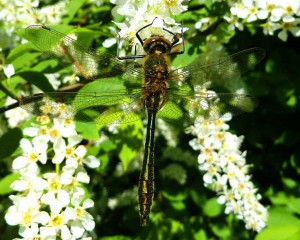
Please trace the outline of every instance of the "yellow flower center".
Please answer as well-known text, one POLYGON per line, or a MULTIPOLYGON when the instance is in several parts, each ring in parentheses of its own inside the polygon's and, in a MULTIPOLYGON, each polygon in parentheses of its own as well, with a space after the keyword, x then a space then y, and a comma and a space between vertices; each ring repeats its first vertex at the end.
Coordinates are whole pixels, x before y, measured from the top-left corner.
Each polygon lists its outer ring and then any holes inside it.
POLYGON ((66 157, 70 157, 74 155, 74 148, 69 146, 67 148, 66 146, 65 153, 66 157))
POLYGON ((55 129, 51 129, 49 133, 50 137, 53 139, 54 139, 58 138, 59 134, 59 130, 55 129))
POLYGON ((44 115, 40 116, 39 116, 37 120, 43 124, 44 124, 44 125, 49 123, 50 122, 50 118, 48 116, 44 115))
POLYGON ((23 216, 23 224, 27 226, 31 224, 32 214, 32 210, 30 209, 29 208, 23 216))
POLYGON ((48 131, 47 127, 44 126, 40 128, 39 131, 40 135, 45 135, 49 132, 48 131))
POLYGON ((41 112, 45 115, 49 115, 47 114, 51 113, 52 109, 52 106, 50 104, 46 104, 41 106, 40 107, 41 112))
POLYGON ((178 5, 178 2, 175 0, 165 0, 165 4, 170 7, 173 7, 178 5))
POLYGON ((266 6, 267 11, 271 12, 274 8, 275 10, 275 4, 267 4, 267 8, 266 6))
POLYGON ((254 7, 251 7, 249 10, 250 14, 255 14, 257 11, 258 10, 254 7))
POLYGON ((284 22, 282 25, 283 30, 287 31, 288 30, 292 27, 292 23, 288 22, 284 22))
POLYGON ((50 191, 54 191, 55 192, 59 190, 60 188, 61 190, 61 185, 59 181, 56 179, 52 179, 50 182, 49 187, 50 191))
POLYGON ((52 227, 53 226, 58 227, 62 225, 63 221, 63 217, 61 215, 57 215, 55 216, 51 216, 52 227))
POLYGON ((29 158, 31 162, 37 162, 38 156, 35 152, 33 152, 29 154, 29 158))
POLYGON ((80 208, 77 208, 76 211, 77 218, 79 218, 79 219, 83 216, 84 212, 84 209, 80 208))
POLYGON ((287 6, 285 9, 285 11, 288 15, 292 15, 293 14, 293 10, 291 6, 287 6))

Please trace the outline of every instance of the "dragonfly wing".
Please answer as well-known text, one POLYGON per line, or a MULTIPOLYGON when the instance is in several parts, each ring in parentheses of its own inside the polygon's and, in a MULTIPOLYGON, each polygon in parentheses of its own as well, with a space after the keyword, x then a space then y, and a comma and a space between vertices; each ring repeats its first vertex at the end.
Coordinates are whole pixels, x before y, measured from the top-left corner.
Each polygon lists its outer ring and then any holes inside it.
POLYGON ((140 119, 139 115, 136 114, 137 106, 141 100, 141 93, 135 89, 135 92, 130 94, 125 94, 122 92, 116 91, 105 94, 101 94, 94 92, 87 93, 87 92, 80 93, 62 92, 44 93, 24 98, 20 103, 20 106, 26 110, 36 115, 41 116, 46 115, 52 119, 55 118, 70 119, 83 122, 93 122, 99 124, 106 124, 129 123, 140 119))
POLYGON ((130 64, 126 61, 121 61, 111 54, 101 53, 93 49, 86 46, 82 43, 51 28, 41 25, 31 25, 25 29, 25 38, 34 44, 38 49, 57 59, 61 62, 72 66, 73 72, 87 79, 94 79, 120 75, 124 73, 131 78, 131 81, 138 78, 140 80, 143 73, 140 68, 135 66, 134 64, 130 64))
POLYGON ((262 60, 265 56, 265 50, 258 48, 252 48, 237 53, 227 57, 222 58, 216 61, 207 61, 200 59, 189 65, 185 67, 177 69, 171 72, 171 78, 174 86, 180 82, 187 84, 192 87, 201 86, 205 88, 221 86, 233 91, 236 90, 235 84, 237 79, 239 79, 241 75, 251 69, 262 60))
POLYGON ((229 119, 234 116, 247 112, 251 112, 258 104, 258 100, 252 96, 245 94, 223 93, 216 93, 212 92, 199 94, 191 91, 174 91, 173 94, 171 90, 166 105, 162 109, 158 116, 163 118, 167 120, 177 120, 173 117, 176 116, 177 119, 183 118, 194 122, 213 121, 219 119, 229 119))

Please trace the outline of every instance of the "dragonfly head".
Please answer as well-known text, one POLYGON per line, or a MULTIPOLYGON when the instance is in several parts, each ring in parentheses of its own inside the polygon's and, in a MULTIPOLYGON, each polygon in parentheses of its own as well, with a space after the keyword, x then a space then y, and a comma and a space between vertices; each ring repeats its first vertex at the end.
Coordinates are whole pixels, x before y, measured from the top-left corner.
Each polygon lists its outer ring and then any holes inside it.
POLYGON ((143 47, 146 53, 149 54, 169 54, 172 48, 172 43, 167 39, 163 37, 159 36, 155 36, 149 38, 144 42, 143 47))

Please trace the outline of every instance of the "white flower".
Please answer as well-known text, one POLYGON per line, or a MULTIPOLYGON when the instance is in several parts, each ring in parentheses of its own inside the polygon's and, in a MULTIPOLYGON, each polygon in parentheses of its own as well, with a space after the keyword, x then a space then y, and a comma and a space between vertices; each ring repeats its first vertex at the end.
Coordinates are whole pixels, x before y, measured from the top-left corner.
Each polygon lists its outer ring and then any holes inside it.
POLYGON ((12 189, 15 191, 23 191, 25 192, 32 189, 33 190, 38 193, 39 193, 44 190, 47 186, 47 181, 39 177, 34 174, 28 174, 28 176, 25 176, 23 175, 20 180, 17 180, 12 183, 10 187, 12 189))
POLYGON ((248 10, 246 6, 245 7, 243 3, 237 3, 233 5, 230 9, 230 11, 232 15, 236 15, 238 18, 242 18, 243 19, 247 17, 248 15, 248 10))
POLYGON ((86 151, 85 147, 83 145, 79 145, 77 148, 76 146, 82 139, 82 137, 78 135, 73 135, 75 136, 70 136, 68 139, 68 144, 67 146, 65 140, 61 137, 55 142, 54 147, 55 156, 52 160, 53 163, 59 163, 59 164, 66 158, 67 161, 76 161, 77 157, 81 158, 85 155, 86 151))
POLYGON ((182 5, 183 0, 158 0, 154 1, 150 1, 153 2, 153 6, 155 6, 155 4, 158 8, 158 14, 162 15, 163 16, 170 16, 170 14, 178 15, 183 12, 187 10, 187 6, 182 5))
POLYGON ((43 176, 47 179, 48 179, 48 192, 45 193, 41 198, 41 202, 50 206, 51 212, 57 215, 59 214, 63 207, 65 207, 69 204, 70 200, 70 196, 68 192, 63 189, 63 185, 61 182, 61 177, 54 173, 48 173, 43 176))
POLYGON ((194 139, 189 144, 196 150, 200 150, 200 153, 198 157, 199 169, 205 172, 203 178, 205 186, 212 186, 212 189, 216 191, 219 196, 218 198, 218 202, 225 205, 225 213, 228 214, 233 211, 237 218, 243 220, 246 224, 246 229, 250 228, 256 231, 261 231, 265 224, 267 217, 267 211, 258 201, 260 197, 250 180, 250 176, 248 174, 248 167, 245 160, 246 152, 242 153, 239 149, 243 140, 243 137, 239 137, 227 131, 229 126, 221 120, 217 120, 209 123, 199 123, 189 128, 189 133, 190 132, 198 137, 194 139))
POLYGON ((53 24, 61 21, 61 17, 64 15, 66 8, 66 4, 67 2, 60 1, 53 5, 48 5, 39 10, 39 15, 42 19, 41 20, 42 22, 46 22, 49 24, 53 24))
POLYGON ((299 1, 295 0, 289 0, 283 1, 277 0, 277 4, 276 2, 277 7, 273 11, 274 15, 272 16, 277 16, 271 20, 273 21, 281 19, 285 22, 290 22, 294 21, 294 16, 292 15, 299 15, 300 3, 299 1))
POLYGON ((228 16, 224 16, 224 19, 231 24, 229 25, 228 29, 232 31, 236 28, 240 30, 241 31, 243 31, 244 27, 242 23, 240 22, 239 21, 238 17, 233 15, 229 17, 228 16))
POLYGON ((41 237, 44 237, 42 238, 52 240, 56 239, 56 229, 51 227, 40 227, 40 233, 41 237))
POLYGON ((95 225, 93 218, 85 209, 92 207, 93 207, 94 203, 91 199, 86 199, 82 204, 82 206, 79 206, 80 202, 74 203, 74 208, 69 207, 64 211, 65 217, 71 220, 70 226, 71 232, 76 238, 80 238, 84 232, 85 230, 90 231, 94 229, 95 225))
MULTIPOLYGON (((169 31, 176 33, 180 33, 181 29, 170 16, 172 14, 178 14, 181 12, 186 10, 188 8, 182 4, 182 0, 164 0, 142 1, 134 1, 129 0, 125 1, 111 1, 117 5, 113 10, 113 14, 122 16, 126 18, 127 23, 115 23, 121 30, 119 33, 120 37, 124 38, 128 38, 128 40, 133 46, 136 45, 136 50, 137 54, 143 54, 143 49, 136 37, 136 33, 141 29, 152 22, 156 18, 164 19, 166 25, 171 25, 167 27, 169 31)), ((163 31, 161 26, 156 26, 156 28, 154 23, 153 26, 145 28, 141 31, 139 33, 142 39, 149 38, 149 36, 153 35, 152 31, 156 31, 156 35, 159 30, 161 35, 167 35, 166 31, 163 31)), ((135 47, 133 47, 133 52, 135 51, 135 47)))
POLYGON ((63 79, 63 83, 68 83, 68 85, 70 85, 78 83, 80 80, 80 78, 75 74, 71 74, 73 75, 67 76, 63 79))
POLYGON ((39 228, 38 224, 34 223, 33 223, 29 226, 23 226, 21 225, 19 229, 19 234, 25 239, 34 239, 39 238, 39 228))
POLYGON ((5 218, 6 222, 10 225, 16 225, 31 226, 32 223, 39 223, 43 225, 47 224, 50 220, 49 214, 43 211, 40 211, 40 207, 39 198, 37 194, 32 191, 30 191, 27 196, 15 197, 17 196, 10 196, 14 203, 15 204, 10 207, 9 207, 8 211, 5 216, 5 218))
POLYGON ((116 45, 117 40, 116 42, 116 38, 109 38, 105 40, 104 40, 102 44, 105 48, 108 48, 114 45, 115 43, 116 45))
POLYGON ((25 13, 26 11, 27 10, 31 10, 33 6, 34 7, 38 7, 39 3, 39 0, 16 0, 15 2, 16 6, 21 7, 19 8, 24 10, 25 13))
POLYGON ((300 26, 299 28, 298 24, 300 21, 300 19, 296 19, 295 21, 291 21, 291 22, 288 20, 282 23, 282 29, 279 33, 278 36, 282 41, 286 41, 288 36, 288 32, 292 33, 295 37, 299 37, 300 35, 300 26))
POLYGON ((94 156, 90 155, 91 156, 88 156, 83 159, 83 163, 86 165, 90 168, 98 168, 100 166, 100 162, 101 163, 99 159, 94 156))
MULTIPOLYGON (((36 125, 37 126, 29 127, 24 129, 24 134, 31 137, 35 137, 34 139, 37 141, 51 142, 54 143, 63 137, 67 138, 71 136, 77 135, 77 133, 75 129, 76 127, 73 121, 68 119, 53 119, 53 123, 54 123, 52 127, 36 125)), ((39 121, 43 123, 44 119, 46 119, 47 121, 44 123, 48 123, 49 118, 45 118, 39 117, 39 121)))
POLYGON ((48 79, 50 84, 52 85, 53 89, 58 90, 59 86, 61 85, 61 81, 59 80, 60 76, 60 74, 58 73, 52 73, 50 74, 45 74, 46 78, 48 79))
POLYGON ((262 25, 263 27, 263 33, 266 35, 272 35, 270 36, 274 35, 274 32, 282 27, 281 26, 279 23, 275 23, 271 21, 268 21, 262 25))
MULTIPOLYGON (((30 113, 23 109, 19 107, 15 108, 5 112, 5 116, 8 120, 8 123, 9 127, 13 128, 21 124, 26 120, 30 118, 30 113)), ((5 105, 7 106, 9 105, 17 102, 16 100, 9 97, 8 97, 5 105)))
POLYGON ((36 172, 38 168, 37 164, 38 160, 40 163, 45 164, 47 160, 47 155, 46 151, 48 146, 44 141, 34 141, 33 144, 27 139, 22 139, 20 143, 20 145, 23 151, 23 155, 15 159, 12 166, 14 170, 23 171, 31 171, 36 172))
POLYGON ((16 73, 15 72, 14 68, 12 64, 7 64, 9 65, 4 65, 3 68, 4 73, 8 79, 9 78, 13 75, 16 73))

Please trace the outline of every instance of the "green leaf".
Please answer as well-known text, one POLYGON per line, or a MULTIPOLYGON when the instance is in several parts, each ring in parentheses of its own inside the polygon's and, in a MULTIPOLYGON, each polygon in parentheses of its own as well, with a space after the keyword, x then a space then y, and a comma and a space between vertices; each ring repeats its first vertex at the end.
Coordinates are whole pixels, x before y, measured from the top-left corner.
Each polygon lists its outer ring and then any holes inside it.
POLYGON ((17 173, 12 173, 14 174, 10 174, 6 176, 0 180, 0 193, 1 195, 8 194, 14 191, 10 188, 10 186, 15 180, 19 179, 21 175, 17 173))
POLYGON ((272 196, 270 196, 270 199, 273 204, 278 205, 283 204, 287 204, 288 200, 288 197, 287 197, 285 192, 279 191, 281 192, 277 192, 275 196, 275 194, 272 196))
POLYGON ((219 24, 214 34, 220 42, 228 42, 235 34, 235 32, 228 29, 228 23, 222 23, 220 24, 219 24))
POLYGON ((194 239, 201 240, 207 240, 206 232, 202 229, 200 230, 193 235, 194 237, 194 239))
POLYGON ((173 202, 175 201, 171 202, 170 201, 171 206, 177 211, 182 211, 186 209, 186 207, 184 203, 185 202, 177 201, 173 202))
POLYGON ((40 89, 45 92, 53 92, 55 91, 52 86, 49 82, 47 78, 44 75, 44 74, 37 72, 33 72, 30 71, 26 72, 22 72, 17 74, 22 77, 25 80, 36 86, 40 89))
POLYGON ((42 54, 38 52, 32 53, 27 52, 15 59, 10 62, 14 66, 16 73, 20 68, 21 70, 25 67, 23 66, 26 66, 34 59, 41 55, 42 54))
POLYGON ((96 92, 100 94, 102 93, 106 93, 112 91, 124 91, 125 94, 126 89, 122 82, 117 80, 119 79, 117 78, 106 78, 105 81, 97 80, 99 81, 93 81, 85 85, 84 86, 80 91, 82 93, 87 93, 96 92))
POLYGON ((98 140, 99 138, 99 130, 98 132, 99 125, 91 123, 80 122, 76 122, 76 130, 84 139, 91 140, 98 140))
MULTIPOLYGON (((3 83, 1 84, 10 91, 14 93, 16 97, 19 93, 19 89, 18 91, 17 87, 20 83, 24 81, 24 79, 23 79, 19 76, 17 75, 12 76, 11 78, 3 80, 1 83, 3 83)), ((7 95, 3 93, 3 97, 7 95)), ((2 94, 1 94, 1 96, 2 98, 2 94)), ((3 92, 0 92, 1 93, 2 93, 3 92)))
POLYGON ((171 163, 166 167, 160 170, 159 172, 164 178, 168 178, 176 181, 180 184, 182 185, 185 184, 186 180, 186 171, 181 165, 174 163, 173 164, 171 163))
POLYGON ((203 207, 203 202, 206 200, 204 199, 203 199, 199 193, 199 191, 193 190, 191 190, 190 193, 190 195, 193 201, 197 206, 201 208, 203 207))
POLYGON ((116 149, 117 147, 115 143, 113 141, 109 140, 106 140, 101 143, 101 147, 105 152, 109 152, 116 149))
POLYGON ((125 143, 122 146, 122 148, 119 154, 119 158, 120 158, 123 165, 124 171, 126 171, 129 165, 134 158, 136 154, 136 151, 131 148, 125 143))
POLYGON ((204 3, 207 8, 210 9, 213 4, 213 1, 211 0, 205 0, 204 3))
POLYGON ((269 209, 268 213, 269 215, 267 225, 270 226, 291 225, 296 225, 300 226, 300 219, 295 216, 288 208, 284 207, 274 207, 270 209, 269 209))
POLYGON ((110 160, 109 154, 104 154, 102 155, 101 155, 97 158, 99 159, 101 163, 100 167, 99 172, 104 174, 105 176, 106 172, 106 168, 110 160))
POLYGON ((282 181, 284 185, 290 189, 292 189, 298 187, 298 182, 293 179, 289 178, 282 178, 282 181))
POLYGON ((231 232, 229 226, 226 225, 222 223, 223 224, 218 224, 218 225, 216 224, 212 225, 211 230, 219 237, 224 239, 228 239, 231 235, 231 232))
POLYGON ((38 63, 30 69, 31 71, 38 72, 42 72, 46 70, 51 69, 51 70, 58 66, 59 64, 59 62, 57 60, 53 59, 48 59, 43 61, 42 61, 38 63))
POLYGON ((255 240, 300 240, 300 229, 299 225, 288 225, 284 224, 286 225, 272 226, 270 226, 266 228, 256 236, 255 240))
POLYGON ((299 215, 300 213, 300 198, 290 197, 289 202, 288 200, 288 205, 293 211, 294 212, 298 213, 299 215))
POLYGON ((23 66, 29 63, 31 60, 36 58, 38 56, 42 54, 38 52, 32 53, 29 52, 30 47, 31 48, 33 48, 33 44, 29 42, 30 43, 21 44, 11 50, 6 60, 7 65, 9 63, 10 63, 14 65, 15 70, 25 67, 23 66))
POLYGON ((220 2, 214 2, 214 3, 211 8, 209 13, 211 17, 214 16, 222 16, 227 15, 225 14, 229 12, 229 10, 230 10, 228 5, 220 2))
POLYGON ((188 42, 187 42, 185 46, 185 52, 181 55, 177 55, 175 58, 172 62, 172 66, 177 68, 189 65, 191 63, 195 60, 199 58, 199 54, 195 50, 192 44, 188 42), (193 53, 190 53, 191 52, 193 53))
POLYGON ((162 191, 163 196, 167 199, 171 201, 182 201, 186 199, 187 195, 188 194, 184 193, 173 194, 166 191, 162 191))
POLYGON ((86 1, 87 0, 72 0, 67 4, 66 9, 67 17, 64 17, 63 19, 63 23, 66 24, 67 24, 73 19, 75 15, 82 6, 86 1))
POLYGON ((162 118, 166 118, 168 120, 178 120, 182 118, 183 116, 183 112, 181 108, 176 104, 170 101, 168 101, 159 112, 158 111, 157 117, 162 118), (171 113, 173 114, 170 114, 171 113))
POLYGON ((3 135, 0 139, 0 159, 2 159, 8 157, 13 154, 14 151, 18 148, 20 140, 21 140, 22 136, 22 131, 18 128, 14 128, 12 129, 11 129, 3 135))
POLYGON ((89 46, 93 41, 96 37, 97 36, 99 36, 102 32, 90 30, 90 29, 83 28, 79 28, 76 30, 77 40, 78 42, 83 43, 84 43, 85 46, 89 46))
POLYGON ((217 198, 212 198, 205 202, 204 208, 203 206, 204 214, 210 217, 215 217, 219 215, 220 215, 223 210, 223 206, 221 205, 217 202, 217 198))

